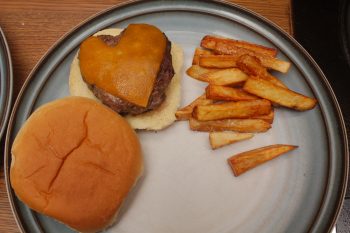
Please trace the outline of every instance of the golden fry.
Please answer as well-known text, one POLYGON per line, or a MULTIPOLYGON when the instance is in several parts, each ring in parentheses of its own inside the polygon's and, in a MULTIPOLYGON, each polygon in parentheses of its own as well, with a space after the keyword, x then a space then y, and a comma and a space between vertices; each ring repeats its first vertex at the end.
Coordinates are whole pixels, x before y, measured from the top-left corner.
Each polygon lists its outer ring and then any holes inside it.
POLYGON ((297 148, 297 146, 291 145, 287 145, 275 144, 277 145, 272 145, 256 149, 238 154, 233 156, 228 159, 228 162, 232 169, 235 176, 238 176, 247 171, 255 167, 275 158, 287 152, 297 148))
POLYGON ((290 62, 285 61, 275 58, 261 54, 255 52, 248 49, 242 48, 236 46, 230 45, 225 44, 221 42, 217 42, 214 51, 219 54, 227 55, 231 55, 236 58, 236 61, 240 56, 244 55, 248 55, 257 57, 260 61, 263 66, 269 68, 285 73, 289 70, 290 66, 290 62))
POLYGON ((286 61, 275 58, 272 58, 265 56, 258 55, 258 57, 260 60, 262 65, 268 68, 278 71, 282 73, 287 73, 291 65, 291 63, 286 61))
POLYGON ((271 102, 263 99, 259 99, 255 100, 232 102, 228 102, 219 104, 201 105, 197 105, 193 110, 192 116, 198 120, 203 121, 215 120, 231 118, 248 118, 259 115, 263 115, 267 114, 271 112, 271 102))
POLYGON ((226 69, 223 69, 209 72, 202 74, 200 78, 203 80, 207 80, 208 84, 219 85, 236 85, 241 84, 248 79, 249 76, 238 68, 230 68, 226 69))
POLYGON ((220 42, 226 44, 227 46, 231 46, 230 45, 251 50, 257 53, 263 54, 268 56, 275 57, 277 54, 277 49, 266 47, 261 45, 255 44, 249 42, 236 40, 227 38, 222 38, 209 35, 208 35, 203 38, 201 42, 201 46, 210 49, 215 49, 216 45, 216 43, 220 42))
POLYGON ((209 35, 205 36, 204 36, 201 41, 200 45, 205 48, 210 49, 215 49, 216 45, 216 43, 220 40, 224 40, 225 38, 211 36, 209 35))
POLYGON ((218 100, 222 100, 231 101, 229 100, 235 101, 254 100, 259 99, 259 98, 255 96, 248 93, 241 89, 223 86, 213 85, 209 85, 206 89, 206 98, 209 99, 218 100))
POLYGON ((227 119, 223 120, 203 121, 199 121, 192 117, 191 117, 189 121, 190 129, 196 131, 204 131, 208 132, 217 131, 233 131, 245 133, 264 132, 271 128, 271 124, 263 120, 259 119, 227 119))
POLYGON ((237 56, 223 55, 203 55, 199 57, 199 64, 201 67, 212 68, 229 68, 236 67, 236 61, 238 58, 237 56))
POLYGON ((210 69, 202 67, 198 65, 193 65, 188 69, 187 69, 186 73, 191 77, 200 81, 202 81, 207 82, 208 80, 207 78, 203 76, 204 74, 218 70, 216 69, 210 69))
POLYGON ((274 109, 272 108, 270 113, 265 115, 260 115, 252 117, 252 119, 259 119, 264 120, 269 123, 272 124, 274 119, 274 109))
POLYGON ((193 108, 198 105, 203 105, 212 104, 214 101, 210 99, 207 99, 205 94, 204 94, 200 96, 188 105, 182 108, 177 110, 175 114, 177 120, 187 120, 192 116, 193 108))
POLYGON ((210 132, 209 135, 209 139, 212 149, 216 149, 236 142, 249 139, 253 137, 255 135, 251 133, 241 133, 229 131, 225 131, 223 132, 210 132))
POLYGON ((285 88, 280 87, 269 82, 258 78, 250 77, 246 82, 243 87, 244 90, 252 94, 271 101, 285 107, 291 108, 296 110, 303 111, 311 109, 316 105, 317 101, 316 99, 308 97, 285 88))
POLYGON ((245 55, 240 56, 236 63, 237 67, 247 74, 253 76, 258 76, 258 77, 271 82, 276 85, 283 87, 287 87, 279 79, 273 76, 269 73, 268 72, 266 68, 262 66, 260 60, 257 58, 247 54, 245 55))
POLYGON ((213 52, 209 50, 201 48, 196 48, 194 54, 193 58, 192 65, 198 65, 199 63, 199 57, 203 55, 209 55, 213 54, 213 52))

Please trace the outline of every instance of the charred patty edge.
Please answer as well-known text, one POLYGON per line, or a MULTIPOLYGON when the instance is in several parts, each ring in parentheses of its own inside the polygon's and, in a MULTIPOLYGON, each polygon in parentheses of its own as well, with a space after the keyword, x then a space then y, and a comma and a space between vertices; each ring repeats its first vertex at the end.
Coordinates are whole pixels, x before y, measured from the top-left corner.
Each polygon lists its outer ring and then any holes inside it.
MULTIPOLYGON (((171 43, 168 39, 164 33, 166 40, 166 47, 161 65, 154 84, 154 87, 150 96, 149 101, 147 107, 142 107, 134 104, 128 101, 113 95, 94 85, 89 84, 86 82, 89 88, 93 93, 101 102, 120 114, 125 115, 127 114, 136 115, 150 111, 155 109, 159 107, 165 100, 166 96, 165 92, 171 81, 175 73, 173 67, 172 62, 171 47, 171 43)), ((119 39, 123 32, 119 36, 103 35, 97 36, 109 46, 114 46, 118 43, 119 39)), ((85 81, 84 76, 83 79, 85 81)))

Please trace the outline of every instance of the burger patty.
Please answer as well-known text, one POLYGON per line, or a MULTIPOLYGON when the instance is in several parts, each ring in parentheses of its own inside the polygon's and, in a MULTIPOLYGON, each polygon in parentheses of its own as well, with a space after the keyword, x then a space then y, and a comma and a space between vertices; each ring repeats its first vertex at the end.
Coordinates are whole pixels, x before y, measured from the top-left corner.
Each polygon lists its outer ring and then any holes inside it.
MULTIPOLYGON (((102 103, 108 106, 115 111, 121 114, 130 114, 135 115, 143 113, 154 109, 160 106, 165 99, 166 98, 165 91, 174 75, 174 70, 172 64, 171 47, 171 43, 166 37, 166 47, 164 56, 161 64, 160 69, 156 78, 153 90, 150 96, 149 101, 147 107, 141 107, 122 99, 111 94, 94 85, 88 85, 96 97, 102 101, 102 103)), ((109 46, 116 46, 119 40, 119 36, 101 35, 99 38, 103 41, 109 46)))

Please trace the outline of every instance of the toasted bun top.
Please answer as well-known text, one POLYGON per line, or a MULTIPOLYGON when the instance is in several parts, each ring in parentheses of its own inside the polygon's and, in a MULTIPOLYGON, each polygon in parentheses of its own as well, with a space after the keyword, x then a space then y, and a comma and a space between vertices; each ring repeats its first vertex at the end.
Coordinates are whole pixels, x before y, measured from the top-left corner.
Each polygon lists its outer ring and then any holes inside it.
POLYGON ((81 44, 79 56, 81 73, 87 83, 94 85, 113 95, 139 106, 145 107, 147 106, 166 50, 166 37, 159 29, 154 26, 146 24, 130 24, 123 32, 120 36, 118 43, 114 46, 110 46, 97 37, 93 36, 89 37, 81 44))
POLYGON ((31 208, 46 215, 50 216, 82 232, 93 232, 105 228, 110 222, 128 193, 142 172, 143 165, 139 141, 135 133, 126 121, 110 109, 95 101, 81 97, 68 97, 47 104, 39 108, 30 116, 17 135, 12 147, 12 161, 10 173, 11 184, 17 196, 31 208))

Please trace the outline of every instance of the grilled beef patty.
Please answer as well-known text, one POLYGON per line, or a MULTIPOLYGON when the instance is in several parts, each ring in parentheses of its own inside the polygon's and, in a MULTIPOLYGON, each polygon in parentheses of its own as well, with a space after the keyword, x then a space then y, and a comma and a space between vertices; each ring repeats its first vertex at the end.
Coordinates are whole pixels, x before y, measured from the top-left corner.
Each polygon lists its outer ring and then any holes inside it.
MULTIPOLYGON (((151 93, 147 107, 141 107, 108 93, 100 88, 94 85, 88 85, 96 97, 102 101, 102 103, 108 106, 115 111, 121 114, 130 114, 135 115, 143 113, 154 109, 160 106, 165 99, 166 98, 165 91, 174 75, 174 70, 172 65, 171 46, 171 42, 167 39, 165 52, 154 86, 152 93, 151 93)), ((119 40, 119 36, 102 35, 97 37, 103 41, 109 46, 116 46, 119 40)))

